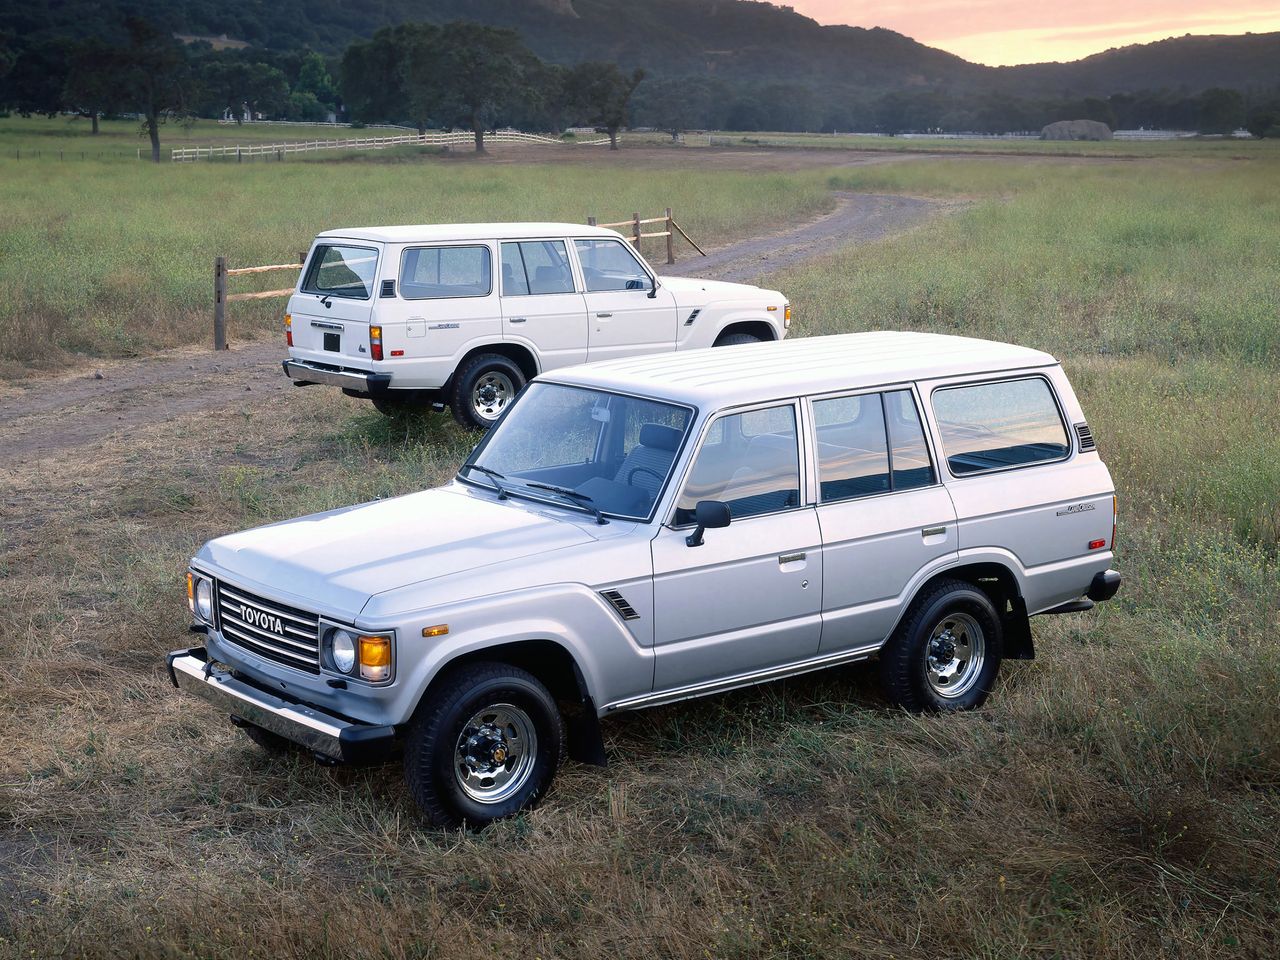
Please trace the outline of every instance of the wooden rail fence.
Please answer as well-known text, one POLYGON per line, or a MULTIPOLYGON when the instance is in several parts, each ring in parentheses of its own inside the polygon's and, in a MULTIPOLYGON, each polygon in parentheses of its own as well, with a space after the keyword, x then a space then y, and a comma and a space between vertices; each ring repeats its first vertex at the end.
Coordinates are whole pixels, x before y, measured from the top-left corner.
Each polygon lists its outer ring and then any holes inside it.
MULTIPOLYGON (((305 264, 306 252, 299 252, 297 263, 228 268, 226 256, 216 256, 214 267, 214 304, 213 347, 215 351, 228 350, 226 334, 226 303, 238 301, 267 299, 292 296, 296 287, 248 293, 227 293, 228 277, 286 270, 301 270, 305 264)), ((600 224, 594 216, 588 218, 588 225, 612 228, 625 226, 632 228, 626 238, 638 251, 642 238, 666 238, 667 264, 674 264, 674 242, 677 234, 685 239, 702 256, 708 256, 685 232, 674 219, 671 208, 666 208, 663 217, 642 219, 637 211, 630 220, 600 224), (645 232, 643 227, 657 223, 666 224, 666 230, 645 232)))
MULTIPOLYGON (((170 150, 172 162, 189 162, 203 159, 234 158, 237 162, 258 157, 273 158, 280 161, 290 154, 337 149, 358 150, 374 150, 403 145, 447 146, 472 144, 474 135, 468 131, 456 131, 450 133, 434 132, 421 135, 411 134, 375 137, 343 138, 216 146, 175 147, 170 150)), ((610 143, 609 138, 565 141, 557 138, 514 131, 494 131, 485 133, 485 142, 560 145, 598 145, 610 143)))

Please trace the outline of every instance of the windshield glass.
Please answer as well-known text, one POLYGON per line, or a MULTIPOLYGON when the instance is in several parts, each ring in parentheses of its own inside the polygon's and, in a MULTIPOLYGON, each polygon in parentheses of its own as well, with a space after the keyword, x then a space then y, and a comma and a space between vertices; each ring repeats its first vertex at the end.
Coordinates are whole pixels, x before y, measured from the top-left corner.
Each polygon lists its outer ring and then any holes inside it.
POLYGON ((482 443, 459 473, 464 479, 515 494, 529 495, 622 518, 647 520, 664 488, 693 417, 690 407, 559 384, 533 383, 482 443))

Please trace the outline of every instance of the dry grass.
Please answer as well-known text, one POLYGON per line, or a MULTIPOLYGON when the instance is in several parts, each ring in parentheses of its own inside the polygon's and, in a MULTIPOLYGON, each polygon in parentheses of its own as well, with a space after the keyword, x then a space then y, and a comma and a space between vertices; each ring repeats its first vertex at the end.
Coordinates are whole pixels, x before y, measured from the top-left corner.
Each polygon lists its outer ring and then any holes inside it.
MULTIPOLYGON (((605 726, 610 770, 568 765, 540 809, 474 836, 424 830, 415 819, 395 766, 361 772, 266 758, 211 710, 167 686, 161 656, 184 641, 187 620, 178 578, 200 541, 247 525, 441 482, 472 442, 441 417, 394 424, 329 391, 289 391, 286 400, 171 420, 60 459, 0 469, 0 736, 9 748, 0 760, 0 956, 191 957, 861 957, 1266 958, 1278 953, 1280 832, 1280 571, 1273 522, 1280 374, 1271 360, 1211 349, 1180 364, 1141 349, 1105 355, 1068 348, 1063 352, 1121 492, 1120 564, 1128 578, 1121 596, 1090 614, 1036 621, 1037 660, 1007 665, 989 706, 965 717, 912 718, 887 709, 866 666, 614 719, 605 726)), ((928 236, 949 245, 951 220, 889 245, 788 275, 783 289, 805 292, 802 322, 852 326, 833 276, 873 291, 925 274, 928 236)), ((978 239, 939 270, 982 273, 989 257, 978 239)), ((950 323, 912 316, 911 326, 950 330, 950 323)), ((972 333, 1000 329, 974 310, 972 333)), ((1009 307, 993 293, 991 317, 1009 307)))

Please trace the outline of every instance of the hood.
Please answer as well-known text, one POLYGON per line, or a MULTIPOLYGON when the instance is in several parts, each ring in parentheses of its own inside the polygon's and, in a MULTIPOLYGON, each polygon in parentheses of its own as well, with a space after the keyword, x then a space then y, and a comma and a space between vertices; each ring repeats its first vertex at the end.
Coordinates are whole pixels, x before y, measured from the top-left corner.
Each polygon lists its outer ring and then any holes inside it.
POLYGON ((400 497, 308 516, 221 537, 206 544, 196 556, 197 564, 212 573, 306 609, 353 619, 373 595, 423 581, 527 557, 596 539, 580 525, 539 511, 535 503, 497 501, 453 485, 400 497))
POLYGON ((780 299, 781 295, 752 285, 696 278, 663 276, 659 278, 662 287, 674 294, 679 304, 702 305, 716 300, 735 299, 749 299, 754 300, 772 295, 780 299))

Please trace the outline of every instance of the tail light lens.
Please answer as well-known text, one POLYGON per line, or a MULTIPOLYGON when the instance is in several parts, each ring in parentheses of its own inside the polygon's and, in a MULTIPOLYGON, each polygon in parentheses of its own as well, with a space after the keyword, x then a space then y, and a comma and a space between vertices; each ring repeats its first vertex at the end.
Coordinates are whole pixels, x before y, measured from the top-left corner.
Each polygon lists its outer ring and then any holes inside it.
POLYGON ((286 314, 284 317, 284 326, 287 346, 291 347, 293 346, 292 323, 292 319, 290 314, 286 314))
POLYGON ((1113 530, 1110 545, 1113 552, 1116 546, 1116 540, 1118 513, 1118 496, 1113 493, 1113 530))
POLYGON ((383 359, 382 329, 380 325, 374 325, 369 327, 370 341, 370 351, 372 359, 376 361, 382 361, 383 359))

